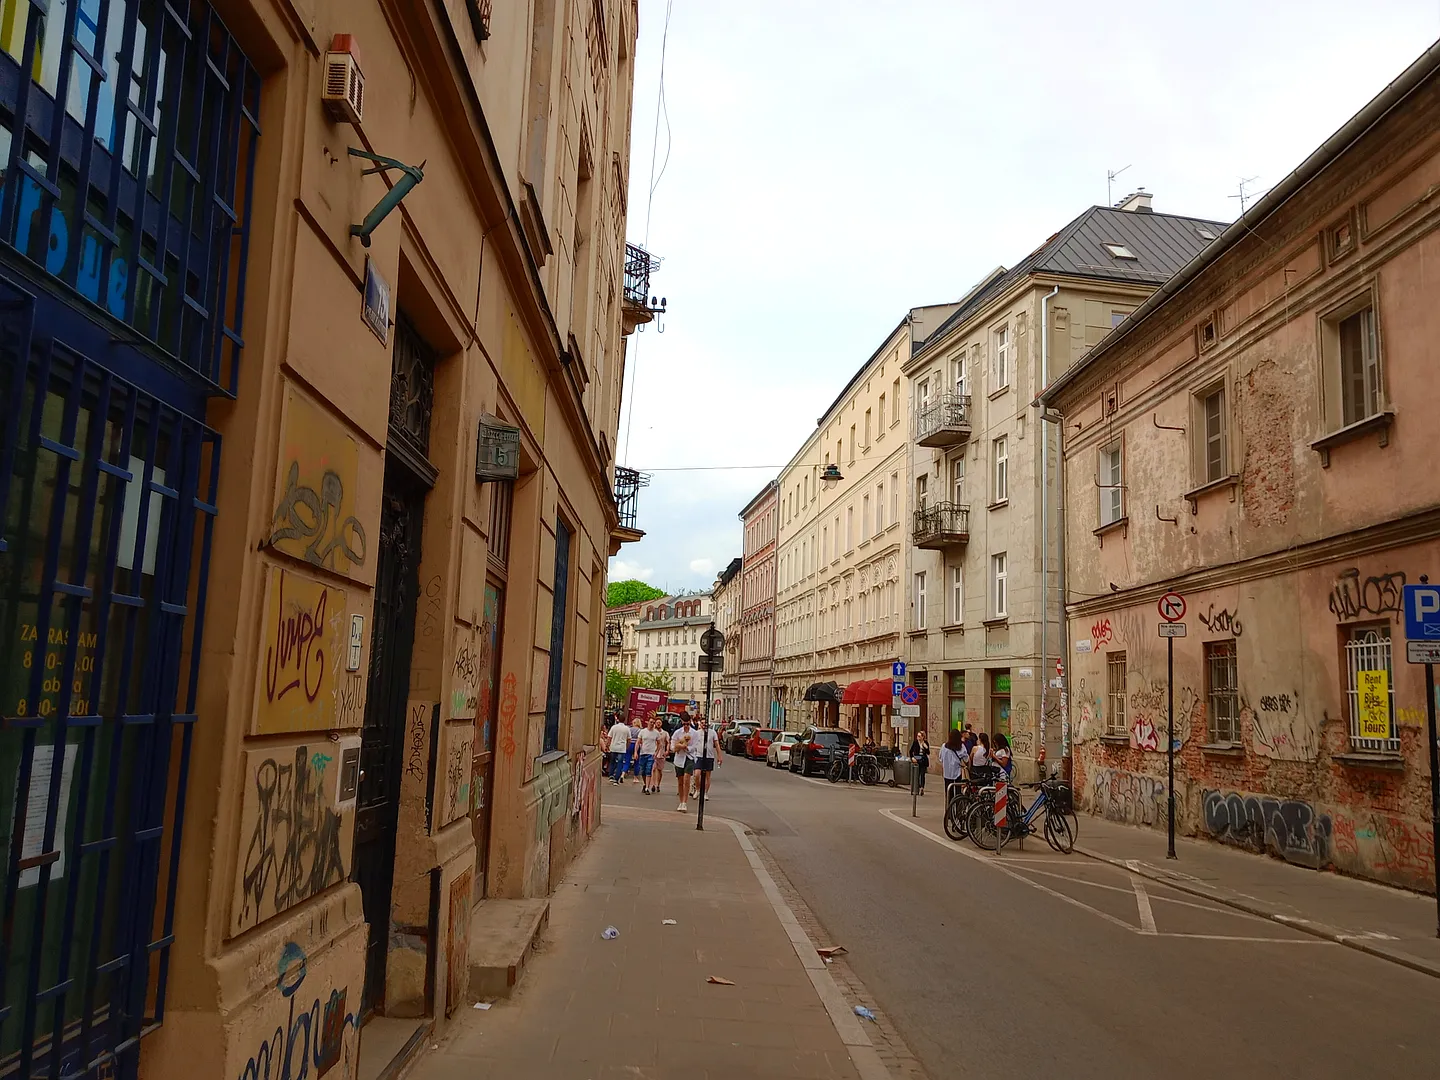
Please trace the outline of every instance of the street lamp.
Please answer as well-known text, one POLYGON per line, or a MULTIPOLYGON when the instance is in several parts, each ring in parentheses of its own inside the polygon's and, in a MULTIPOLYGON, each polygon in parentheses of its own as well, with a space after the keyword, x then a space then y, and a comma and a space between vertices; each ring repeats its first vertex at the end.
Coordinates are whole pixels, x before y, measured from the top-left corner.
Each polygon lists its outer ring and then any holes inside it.
POLYGON ((832 463, 824 466, 820 475, 820 479, 827 489, 844 479, 837 465, 832 463))

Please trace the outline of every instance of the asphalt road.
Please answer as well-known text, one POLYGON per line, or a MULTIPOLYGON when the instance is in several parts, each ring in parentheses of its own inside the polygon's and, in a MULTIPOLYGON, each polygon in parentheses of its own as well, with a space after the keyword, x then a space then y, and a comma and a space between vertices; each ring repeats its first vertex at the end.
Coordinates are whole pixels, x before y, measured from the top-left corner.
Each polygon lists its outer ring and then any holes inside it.
MULTIPOLYGON (((1416 972, 1165 888, 1077 854, 1060 857, 1038 839, 995 858, 937 835, 942 802, 937 789, 920 801, 920 819, 911 823, 909 792, 812 782, 729 756, 717 775, 708 810, 744 822, 755 830, 835 942, 846 945, 852 966, 933 1078, 1246 1078, 1440 1077, 1440 982, 1416 972)), ((654 808, 671 808, 673 782, 662 795, 654 808)))

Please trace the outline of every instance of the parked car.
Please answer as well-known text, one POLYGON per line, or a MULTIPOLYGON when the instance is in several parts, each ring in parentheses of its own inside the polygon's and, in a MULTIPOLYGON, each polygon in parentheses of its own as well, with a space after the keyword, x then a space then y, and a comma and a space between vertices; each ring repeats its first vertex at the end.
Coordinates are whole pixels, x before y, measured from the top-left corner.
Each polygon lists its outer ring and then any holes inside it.
POLYGON ((722 735, 722 747, 726 754, 745 755, 747 742, 756 729, 754 725, 742 723, 726 730, 722 735))
POLYGON ((765 758, 767 767, 788 768, 791 758, 791 752, 800 734, 796 732, 784 731, 778 733, 771 741, 767 749, 765 758))
POLYGON ((779 729, 771 728, 757 728, 747 741, 745 752, 746 757, 753 760, 764 760, 771 742, 779 733, 779 729))
POLYGON ((856 739, 851 732, 838 728, 817 728, 811 727, 804 730, 791 750, 789 770, 807 776, 813 772, 823 775, 827 772, 833 755, 838 752, 844 754, 856 739))

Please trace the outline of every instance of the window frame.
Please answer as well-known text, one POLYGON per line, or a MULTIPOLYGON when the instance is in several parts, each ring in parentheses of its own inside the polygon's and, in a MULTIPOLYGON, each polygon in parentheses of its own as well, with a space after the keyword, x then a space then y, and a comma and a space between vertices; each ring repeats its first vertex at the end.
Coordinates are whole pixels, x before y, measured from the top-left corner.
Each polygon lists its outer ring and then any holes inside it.
POLYGON ((912 627, 914 631, 924 631, 928 629, 928 622, 926 614, 926 571, 915 571, 912 577, 912 598, 914 609, 914 616, 912 627))
POLYGON ((991 351, 990 374, 991 379, 990 394, 995 395, 1009 389, 1011 382, 1012 353, 1014 344, 1008 319, 1000 324, 991 328, 991 351))
POLYGON ((1371 420, 1390 412, 1382 316, 1379 303, 1379 291, 1375 280, 1371 279, 1361 288, 1320 312, 1317 317, 1317 330, 1322 367, 1321 390, 1321 410, 1326 433, 1332 433, 1371 420), (1346 378, 1344 369, 1343 342, 1340 332, 1340 325, 1367 309, 1371 312, 1370 342, 1373 349, 1373 365, 1375 370, 1374 407, 1363 415, 1352 417, 1347 407, 1346 378))
POLYGON ((962 563, 952 564, 951 570, 950 595, 951 603, 951 625, 962 626, 964 622, 964 568, 962 563))
POLYGON ((1106 651, 1107 701, 1105 736, 1128 736, 1126 703, 1128 672, 1128 656, 1125 650, 1106 651))
POLYGON ((966 472, 966 459, 963 451, 951 459, 950 466, 950 473, 952 502, 957 506, 963 504, 963 484, 966 472))
POLYGON ((1000 435, 992 440, 992 505, 997 506, 1008 502, 1008 435, 1000 435))
POLYGON ((1205 687, 1206 745, 1221 747, 1241 746, 1241 737, 1238 668, 1238 651, 1236 639, 1230 638, 1202 642, 1202 658, 1205 687), (1216 660, 1229 659, 1229 686, 1217 686, 1215 674, 1216 660), (1217 698, 1228 701, 1227 729, 1221 729, 1221 719, 1217 713, 1217 698))
POLYGON ((1103 529, 1126 521, 1126 488, 1124 478, 1124 441, 1122 437, 1099 448, 1097 465, 1098 527, 1103 529))
POLYGON ((1232 400, 1229 373, 1206 383, 1192 394, 1192 422, 1194 434, 1192 441, 1192 468, 1194 485, 1198 489, 1222 483, 1233 477, 1232 426, 1229 415, 1232 400), (1216 475, 1211 475, 1209 469, 1209 450, 1212 439, 1208 425, 1207 403, 1218 394, 1220 398, 1219 414, 1221 427, 1217 437, 1222 456, 1216 475))
POLYGON ((991 554, 991 586, 990 590, 991 614, 993 619, 1008 619, 1008 551, 991 554))
POLYGON ((1344 693, 1348 743, 1351 751, 1364 754, 1398 755, 1401 748, 1395 712, 1394 633, 1389 621, 1348 624, 1342 626, 1345 683, 1342 688, 1344 693), (1359 733, 1358 688, 1355 684, 1355 673, 1361 669, 1356 666, 1358 649, 1374 648, 1377 644, 1383 650, 1388 678, 1388 692, 1390 712, 1390 737, 1386 739, 1362 737, 1359 733), (1376 643, 1360 642, 1360 636, 1374 633, 1380 636, 1376 643))

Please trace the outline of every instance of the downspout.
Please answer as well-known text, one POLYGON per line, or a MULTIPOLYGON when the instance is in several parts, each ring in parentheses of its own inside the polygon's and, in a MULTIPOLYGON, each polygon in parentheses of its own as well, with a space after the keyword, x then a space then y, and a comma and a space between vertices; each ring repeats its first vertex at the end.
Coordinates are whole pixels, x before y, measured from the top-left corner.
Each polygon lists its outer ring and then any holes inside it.
MULTIPOLYGON (((1043 408, 1040 414, 1042 511, 1041 530, 1042 565, 1041 570, 1041 648, 1040 669, 1042 686, 1039 723, 1039 751, 1037 757, 1037 766, 1043 779, 1047 748, 1047 714, 1049 679, 1048 648, 1049 611, 1048 606, 1048 533, 1050 498, 1048 478, 1049 437, 1048 416, 1043 408)), ((1058 283, 1042 299, 1042 352, 1041 393, 1048 389, 1049 381, 1050 321, 1048 315, 1050 301, 1059 293, 1058 283)))

